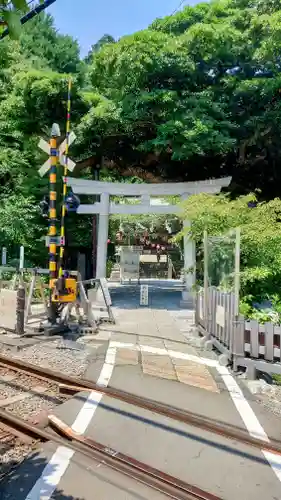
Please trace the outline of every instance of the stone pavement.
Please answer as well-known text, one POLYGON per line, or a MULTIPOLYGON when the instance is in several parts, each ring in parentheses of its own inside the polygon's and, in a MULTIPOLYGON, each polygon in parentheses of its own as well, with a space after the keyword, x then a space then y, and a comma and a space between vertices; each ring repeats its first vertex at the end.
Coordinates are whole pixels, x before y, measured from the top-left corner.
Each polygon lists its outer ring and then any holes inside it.
POLYGON ((174 291, 154 289, 150 293, 150 303, 148 307, 139 306, 139 291, 134 289, 130 290, 125 288, 112 291, 113 305, 113 310, 116 321, 115 325, 102 324, 100 331, 94 340, 110 340, 117 343, 117 350, 115 366, 140 366, 143 374, 174 381, 214 392, 219 392, 218 386, 208 368, 201 364, 185 359, 179 359, 173 355, 173 351, 198 356, 197 351, 187 343, 185 334, 193 330, 194 317, 193 310, 181 311, 178 306, 180 299, 180 294, 174 291))

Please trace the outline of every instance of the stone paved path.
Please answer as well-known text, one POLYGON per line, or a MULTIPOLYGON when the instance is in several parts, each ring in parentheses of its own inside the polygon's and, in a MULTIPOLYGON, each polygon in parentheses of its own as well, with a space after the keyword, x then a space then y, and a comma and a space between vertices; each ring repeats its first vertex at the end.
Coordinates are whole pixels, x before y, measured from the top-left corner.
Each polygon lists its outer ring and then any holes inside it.
POLYGON ((194 321, 193 310, 181 311, 178 307, 180 297, 174 292, 153 291, 150 298, 150 303, 148 307, 141 307, 138 303, 138 293, 134 290, 130 293, 126 290, 119 289, 113 292, 113 309, 117 324, 113 325, 104 324, 95 339, 111 340, 120 344, 117 348, 115 366, 140 366, 145 375, 171 380, 184 384, 190 385, 213 392, 219 392, 219 388, 207 367, 192 361, 177 358, 173 356, 171 351, 179 352, 197 356, 197 351, 187 343, 185 334, 192 329, 194 321))

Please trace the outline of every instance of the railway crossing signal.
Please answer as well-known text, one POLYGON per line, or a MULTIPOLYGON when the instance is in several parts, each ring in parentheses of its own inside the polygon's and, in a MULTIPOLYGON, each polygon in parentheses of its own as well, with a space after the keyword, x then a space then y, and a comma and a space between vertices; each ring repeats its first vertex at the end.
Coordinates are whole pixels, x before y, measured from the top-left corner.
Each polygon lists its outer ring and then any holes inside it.
MULTIPOLYGON (((58 153, 59 163, 64 167, 66 160, 66 158, 64 154, 66 150, 66 138, 61 144, 58 149, 58 153)), ((38 144, 38 147, 45 152, 51 157, 51 149, 50 143, 41 138, 38 144)), ((39 168, 39 175, 42 177, 47 173, 51 166, 51 158, 50 158, 39 168)), ((68 170, 73 171, 76 165, 69 157, 67 161, 67 166, 68 170)), ((73 143, 76 138, 74 131, 69 134, 69 146, 73 143)))

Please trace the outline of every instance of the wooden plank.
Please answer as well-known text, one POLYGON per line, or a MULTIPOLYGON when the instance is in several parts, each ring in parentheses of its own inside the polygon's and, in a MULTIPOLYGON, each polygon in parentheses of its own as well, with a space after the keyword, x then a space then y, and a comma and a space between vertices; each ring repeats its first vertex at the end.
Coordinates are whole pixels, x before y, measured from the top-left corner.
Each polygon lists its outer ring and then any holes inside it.
POLYGON ((211 301, 209 311, 210 316, 211 314, 211 322, 212 328, 211 332, 216 338, 217 333, 216 324, 216 317, 217 299, 217 295, 212 286, 211 289, 211 301))
POLYGON ((42 301, 44 305, 45 311, 47 314, 48 312, 48 302, 44 292, 45 290, 45 288, 49 288, 49 286, 45 287, 43 282, 39 275, 38 277, 39 283, 39 288, 42 301))
POLYGON ((229 313, 228 320, 229 324, 228 327, 228 331, 227 344, 231 354, 233 353, 233 347, 234 335, 235 323, 234 306, 233 294, 229 292, 229 313))
MULTIPOLYGON (((245 358, 245 318, 240 314, 237 318, 235 315, 235 321, 233 324, 233 339, 232 343, 233 363, 233 368, 236 372, 237 369, 238 371, 239 363, 238 359, 245 358)), ((235 307, 233 310, 235 314, 235 307)), ((235 306, 235 302, 234 303, 235 306)))
POLYGON ((224 303, 224 298, 223 296, 217 301, 219 302, 216 307, 216 323, 218 327, 218 336, 221 337, 222 337, 223 331, 225 324, 225 307, 223 301, 224 303))
POLYGON ((0 289, 0 326, 9 330, 15 331, 17 322, 17 291, 4 289, 0 289))
POLYGON ((228 341, 229 323, 230 310, 229 305, 229 295, 228 293, 224 293, 224 299, 225 317, 225 324, 223 329, 222 336, 223 342, 225 346, 228 346, 228 341))
POLYGON ((234 330, 233 341, 233 353, 238 356, 244 356, 245 350, 245 320, 243 316, 239 315, 235 324, 234 322, 234 327, 233 332, 234 330))
POLYGON ((217 298, 216 313, 216 336, 221 343, 222 339, 222 334, 223 328, 225 324, 225 310, 223 304, 223 296, 222 292, 218 291, 216 291, 217 298))
POLYGON ((264 324, 265 328, 265 359, 269 361, 273 361, 274 357, 273 343, 274 337, 274 326, 272 323, 268 322, 264 324))
POLYGON ((199 297, 199 316, 202 321, 204 319, 203 302, 203 296, 202 292, 199 292, 198 299, 199 297))
POLYGON ((259 325, 257 321, 253 320, 251 320, 250 323, 250 334, 251 352, 251 356, 255 358, 258 358, 259 356, 259 340, 258 336, 259 330, 259 325))
POLYGON ((224 338, 223 338, 225 346, 227 346, 229 349, 229 343, 230 331, 231 319, 230 294, 228 293, 226 294, 225 295, 225 303, 226 319, 224 331, 224 338))
POLYGON ((25 322, 27 323, 28 320, 31 313, 31 308, 32 298, 35 288, 36 280, 36 276, 37 275, 33 274, 31 283, 29 288, 29 292, 26 304, 25 311, 25 322))

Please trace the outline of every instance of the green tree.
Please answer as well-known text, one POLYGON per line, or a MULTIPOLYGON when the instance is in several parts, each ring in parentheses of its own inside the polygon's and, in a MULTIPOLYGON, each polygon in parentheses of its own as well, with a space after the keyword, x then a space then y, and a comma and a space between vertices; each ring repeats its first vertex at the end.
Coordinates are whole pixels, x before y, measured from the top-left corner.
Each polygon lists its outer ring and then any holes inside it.
POLYGON ((92 61, 93 55, 97 52, 107 44, 110 44, 115 43, 115 39, 110 35, 108 34, 104 34, 98 41, 98 42, 92 45, 90 50, 85 58, 85 62, 87 63, 91 63, 92 61))
POLYGON ((21 28, 20 17, 21 19, 22 14, 29 10, 28 6, 28 2, 25 0, 10 0, 12 1, 4 0, 0 0, 0 15, 1 25, 4 27, 8 26, 11 39, 12 38, 18 38, 21 28))
POLYGON ((53 70, 62 73, 78 73, 81 69, 81 63, 79 55, 80 49, 77 41, 67 35, 62 35, 58 33, 54 25, 54 19, 48 14, 43 13, 37 16, 22 28, 19 41, 19 46, 25 58, 33 58, 37 63, 40 62, 41 66, 48 66, 53 70))
POLYGON ((116 43, 100 44, 89 60, 90 81, 88 87, 96 96, 88 115, 82 118, 79 139, 79 151, 102 155, 117 168, 139 165, 168 179, 184 180, 231 174, 233 178, 232 190, 240 193, 259 188, 266 199, 280 194, 281 173, 277 166, 280 160, 280 111, 279 96, 281 63, 278 52, 279 42, 279 28, 281 11, 279 2, 258 0, 214 0, 186 8, 172 16, 157 20, 146 30, 122 38, 116 43))
POLYGON ((230 195, 221 195, 217 196, 202 194, 200 195, 192 196, 183 204, 182 217, 187 218, 191 221, 190 236, 197 242, 199 249, 202 244, 204 229, 211 236, 223 235, 238 226, 241 230, 241 298, 250 297, 251 301, 260 301, 276 297, 281 300, 280 288, 281 282, 281 217, 281 199, 274 199, 269 202, 257 203, 254 208, 249 208, 249 202, 255 201, 255 196, 250 194, 231 201, 230 195))
MULTIPOLYGON (((41 179, 38 174, 38 168, 46 159, 46 155, 38 149, 39 136, 49 139, 50 129, 53 122, 58 122, 64 135, 65 126, 68 73, 63 73, 62 61, 74 65, 66 70, 73 70, 72 109, 72 117, 73 123, 89 110, 89 104, 82 94, 80 85, 81 73, 75 73, 78 69, 73 55, 68 60, 68 44, 60 45, 62 38, 56 34, 52 19, 44 15, 29 23, 28 30, 24 29, 18 42, 7 38, 1 42, 0 61, 0 110, 1 114, 0 133, 0 179, 1 183, 0 202, 0 245, 8 247, 9 251, 18 255, 17 245, 24 244, 26 249, 26 255, 34 265, 44 265, 47 257, 47 250, 41 240, 42 236, 47 233, 46 223, 38 211, 38 203, 48 191, 48 177, 41 179), (41 48, 38 53, 32 40, 36 40, 41 48), (54 43, 53 50, 49 50, 52 43, 54 43), (47 29, 40 30, 40 26, 47 29)), ((76 63, 80 56, 76 53, 76 63)))

